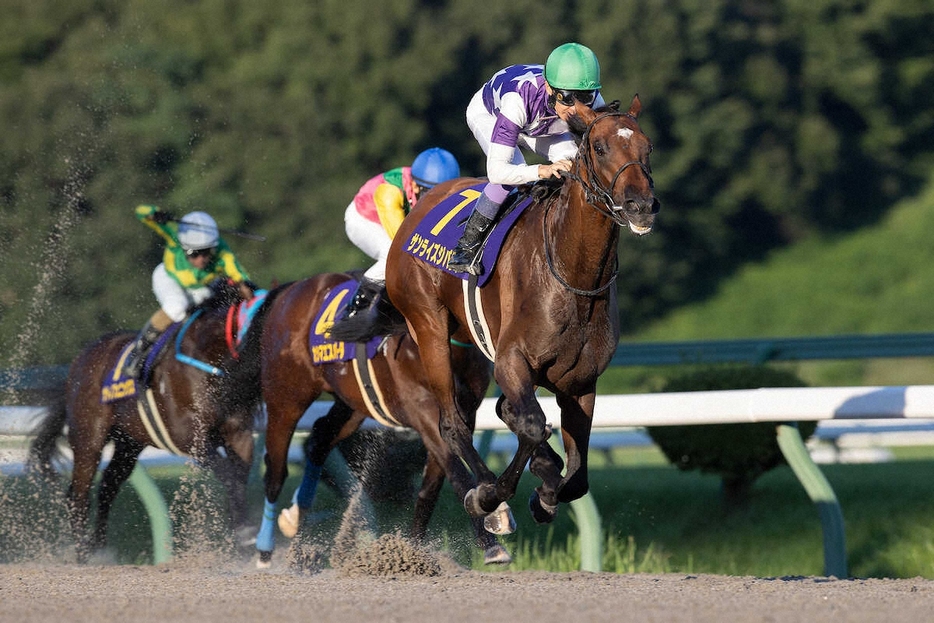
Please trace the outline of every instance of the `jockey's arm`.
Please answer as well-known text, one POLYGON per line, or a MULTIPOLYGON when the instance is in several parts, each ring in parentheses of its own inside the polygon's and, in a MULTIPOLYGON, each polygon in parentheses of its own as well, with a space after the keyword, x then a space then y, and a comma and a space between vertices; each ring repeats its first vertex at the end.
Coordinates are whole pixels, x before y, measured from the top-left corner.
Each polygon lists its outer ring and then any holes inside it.
POLYGON ((218 248, 217 267, 224 275, 232 280, 237 286, 242 297, 248 300, 252 298, 256 288, 255 284, 251 281, 249 276, 239 263, 236 257, 226 244, 227 243, 221 243, 218 248))
POLYGON ((159 211, 158 207, 149 205, 139 205, 135 210, 136 217, 145 225, 149 227, 164 239, 169 246, 174 246, 178 244, 174 231, 166 224, 157 222, 153 217, 159 211))
POLYGON ((374 192, 373 198, 381 224, 387 232, 392 239, 400 226, 405 216, 405 199, 402 190, 392 184, 384 183, 378 186, 374 192))

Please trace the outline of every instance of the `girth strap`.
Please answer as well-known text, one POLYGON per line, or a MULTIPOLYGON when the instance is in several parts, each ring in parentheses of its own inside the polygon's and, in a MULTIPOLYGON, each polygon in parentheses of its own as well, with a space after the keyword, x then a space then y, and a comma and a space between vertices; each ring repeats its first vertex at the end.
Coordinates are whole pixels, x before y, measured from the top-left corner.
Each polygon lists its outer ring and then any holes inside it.
POLYGON ((365 344, 358 344, 353 366, 358 385, 364 400, 367 404, 370 415, 381 424, 390 427, 404 427, 401 423, 392 416, 386 407, 370 360, 367 356, 367 349, 365 344))
POLYGON ((483 354, 491 361, 495 361, 495 350, 493 346, 488 325, 484 315, 480 295, 481 290, 478 286, 478 276, 471 274, 468 279, 462 280, 463 296, 468 323, 468 327, 474 339, 474 343, 478 346, 483 354))
POLYGON ((186 455, 176 447, 156 405, 153 393, 151 388, 147 388, 145 394, 145 398, 141 396, 137 398, 137 407, 140 418, 155 446, 159 448, 180 456, 186 455))

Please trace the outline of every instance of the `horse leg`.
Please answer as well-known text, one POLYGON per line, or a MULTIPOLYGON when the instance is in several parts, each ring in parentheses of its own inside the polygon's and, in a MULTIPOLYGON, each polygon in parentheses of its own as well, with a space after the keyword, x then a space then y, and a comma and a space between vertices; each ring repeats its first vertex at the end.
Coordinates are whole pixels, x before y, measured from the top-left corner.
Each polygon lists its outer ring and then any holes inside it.
POLYGON ((73 453, 73 465, 72 478, 68 493, 68 505, 71 527, 76 546, 77 559, 80 565, 86 563, 91 550, 91 541, 88 527, 90 508, 90 496, 96 474, 100 464, 103 449, 107 442, 109 422, 106 418, 101 417, 99 408, 91 402, 92 408, 81 409, 82 403, 79 399, 73 411, 84 416, 80 418, 70 419, 67 437, 73 453))
POLYGON ((517 437, 518 447, 513 459, 495 483, 495 489, 479 490, 479 501, 482 508, 492 510, 500 502, 511 499, 515 494, 521 475, 536 449, 547 440, 548 434, 545 415, 534 393, 534 385, 531 379, 531 370, 524 358, 517 354, 510 356, 501 352, 498 355, 495 369, 496 379, 503 392, 503 396, 497 404, 498 415, 517 437), (482 499, 483 494, 487 496, 486 500, 482 499))
POLYGON ((314 395, 311 401, 291 400, 287 387, 280 391, 270 391, 266 392, 268 417, 264 460, 266 468, 264 478, 265 499, 262 520, 256 539, 256 547, 260 556, 257 566, 261 568, 269 568, 275 543, 274 524, 276 518, 276 503, 287 475, 288 450, 296 426, 304 412, 318 394, 314 395))
POLYGON ((101 458, 101 451, 72 444, 75 449, 72 477, 68 492, 68 508, 72 532, 76 546, 77 560, 80 565, 86 563, 91 549, 88 527, 90 504, 90 493, 101 458))
POLYGON ((561 410, 562 425, 561 429, 567 460, 566 474, 557 485, 557 502, 569 502, 583 497, 589 490, 587 465, 588 461, 589 440, 591 434, 596 392, 594 391, 579 397, 557 395, 557 400, 561 410))
POLYGON ((464 460, 480 484, 464 497, 464 507, 472 517, 482 517, 494 511, 503 499, 491 503, 496 494, 491 494, 497 477, 487 466, 473 445, 473 428, 459 408, 456 397, 456 386, 452 372, 451 354, 449 339, 449 318, 447 312, 433 315, 423 315, 417 323, 409 319, 409 326, 419 326, 419 350, 428 385, 439 402, 440 414, 438 425, 442 439, 454 454, 464 460), (478 496, 479 491, 486 492, 478 496))
POLYGON ((246 488, 252 463, 254 442, 251 430, 243 427, 234 420, 228 420, 221 430, 226 457, 217 457, 209 465, 224 487, 227 494, 230 523, 240 546, 246 547, 255 543, 255 528, 247 525, 247 511, 246 488))
POLYGON ((316 495, 317 487, 326 459, 336 444, 357 430, 365 418, 363 414, 354 415, 353 410, 341 400, 335 400, 334 404, 325 416, 317 420, 303 446, 306 460, 302 482, 294 494, 292 505, 279 514, 278 525, 283 535, 289 538, 294 537, 302 526, 305 517, 312 506, 316 495))
MULTIPOLYGON (((427 451, 427 458, 421 487, 417 498, 411 534, 414 539, 424 540, 428 525, 446 476, 449 480, 458 499, 463 501, 468 493, 475 485, 475 481, 461 460, 455 456, 440 435, 439 427, 433 421, 425 418, 410 423, 419 434, 427 451)), ((484 564, 509 564, 512 560, 505 548, 500 545, 493 533, 484 527, 485 516, 470 516, 475 536, 475 544, 484 551, 484 564)), ((515 528, 515 523, 508 508, 503 514, 501 534, 512 533, 515 528)))
POLYGON ((103 473, 97 496, 98 507, 97 522, 90 545, 94 549, 102 549, 106 544, 109 515, 118 492, 121 487, 130 476, 137 463, 140 454, 145 446, 126 435, 120 434, 115 438, 115 447, 113 456, 103 473))

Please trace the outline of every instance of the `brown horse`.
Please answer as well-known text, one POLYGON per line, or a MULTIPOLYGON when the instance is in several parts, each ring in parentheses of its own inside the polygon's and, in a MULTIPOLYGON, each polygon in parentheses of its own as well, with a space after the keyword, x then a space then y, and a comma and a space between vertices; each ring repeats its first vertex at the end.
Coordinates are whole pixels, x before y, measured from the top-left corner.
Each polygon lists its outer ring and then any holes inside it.
MULTIPOLYGON (((553 521, 559 502, 571 502, 588 492, 587 458, 598 376, 606 369, 617 345, 619 332, 615 284, 619 230, 623 226, 640 235, 650 232, 659 207, 650 173, 651 142, 636 123, 642 102, 635 96, 627 113, 618 112, 615 105, 595 112, 577 102, 571 129, 581 137, 578 154, 558 193, 535 201, 521 214, 506 239, 489 280, 474 298, 462 280, 417 257, 405 249, 428 250, 432 258, 443 258, 445 250, 413 231, 438 203, 482 180, 457 180, 434 187, 407 216, 394 239, 388 260, 387 290, 392 303, 403 314, 419 347, 429 384, 441 407, 441 433, 455 454, 465 460, 480 484, 465 497, 465 507, 472 517, 485 515, 513 496, 526 464, 542 482, 529 499, 531 512, 538 523, 553 521), (472 432, 457 399, 452 367, 451 339, 483 345, 494 362, 494 377, 503 394, 496 408, 501 419, 518 437, 518 451, 499 479, 486 465, 472 444, 472 432), (545 443, 550 431, 535 392, 539 386, 554 393, 561 412, 560 426, 566 455, 566 474, 562 458, 545 443), (465 303, 483 313, 472 314, 465 303)), ((449 212, 447 218, 470 202, 465 199, 449 212)))
POLYGON ((51 474, 51 460, 64 427, 67 423, 67 438, 75 459, 68 495, 69 511, 79 562, 85 562, 91 551, 106 545, 108 516, 119 489, 130 476, 144 447, 155 446, 191 457, 214 471, 227 490, 231 524, 241 538, 256 531, 246 526, 246 485, 252 463, 254 413, 258 405, 258 392, 232 378, 240 363, 229 348, 226 336, 227 312, 233 293, 223 289, 189 315, 189 321, 178 328, 178 333, 165 332, 171 338, 152 369, 146 389, 136 381, 137 398, 130 396, 103 404, 101 391, 126 390, 126 381, 107 390, 102 390, 128 344, 137 337, 131 331, 104 335, 87 347, 70 364, 63 399, 54 406, 39 427, 31 448, 30 465, 42 473, 51 474), (105 447, 113 441, 113 455, 103 474, 98 493, 97 524, 92 534, 88 530, 91 490, 105 447), (245 400, 245 392, 255 397, 245 400))
MULTIPOLYGON (((470 474, 439 435, 439 407, 427 386, 416 346, 408 333, 387 337, 361 373, 355 370, 356 362, 336 359, 316 365, 308 337, 313 333, 325 336, 345 300, 337 298, 328 303, 326 299, 331 291, 352 278, 350 274, 328 273, 290 284, 270 293, 271 303, 254 320, 250 335, 261 332, 261 380, 267 412, 265 493, 266 497, 263 524, 257 537, 261 568, 269 565, 274 547, 274 524, 276 503, 287 475, 288 450, 296 425, 311 404, 324 392, 331 394, 335 401, 327 414, 316 421, 306 447, 306 471, 293 508, 283 510, 278 523, 288 537, 294 535, 303 521, 300 516, 311 507, 321 469, 334 446, 357 430, 368 416, 387 423, 415 429, 428 451, 423 480, 416 502, 411 534, 414 539, 423 539, 446 475, 460 500, 475 484, 470 474), (316 324, 315 318, 326 303, 325 313, 316 324)), ((454 348, 451 358, 454 397, 464 418, 464 428, 472 432, 475 412, 483 398, 490 380, 490 367, 483 355, 470 346, 454 348)), ((477 545, 483 549, 486 563, 508 563, 512 558, 478 520, 473 520, 477 545)))

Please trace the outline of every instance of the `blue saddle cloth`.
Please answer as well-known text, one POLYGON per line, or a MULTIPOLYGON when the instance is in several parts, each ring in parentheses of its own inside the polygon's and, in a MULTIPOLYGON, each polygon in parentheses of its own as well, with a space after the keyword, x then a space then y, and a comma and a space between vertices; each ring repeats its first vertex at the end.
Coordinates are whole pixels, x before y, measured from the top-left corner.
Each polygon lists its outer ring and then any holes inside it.
POLYGON ((134 379, 124 374, 124 365, 136 339, 131 341, 122 348, 113 367, 103 381, 101 389, 101 403, 106 404, 120 400, 137 396, 139 386, 147 387, 155 362, 163 348, 179 329, 182 323, 174 323, 160 336, 150 350, 142 367, 139 380, 134 379))
POLYGON ((366 347, 366 355, 369 360, 376 355, 378 348, 384 337, 377 336, 368 341, 365 345, 349 342, 333 341, 326 337, 327 332, 350 301, 357 288, 358 284, 356 280, 351 279, 333 288, 327 295, 310 328, 308 339, 313 365, 320 365, 353 360, 357 354, 357 349, 361 346, 366 347))
MULTIPOLYGON (((481 194, 486 184, 481 183, 462 190, 458 193, 447 197, 435 206, 431 210, 418 224, 403 246, 406 252, 450 274, 465 279, 469 276, 465 273, 456 273, 446 268, 459 239, 463 232, 465 224, 474 204, 481 194)), ((522 213, 532 202, 531 197, 525 197, 500 220, 494 226, 483 251, 482 261, 485 269, 483 274, 478 278, 478 285, 482 287, 490 278, 500 251, 509 231, 522 213)))

